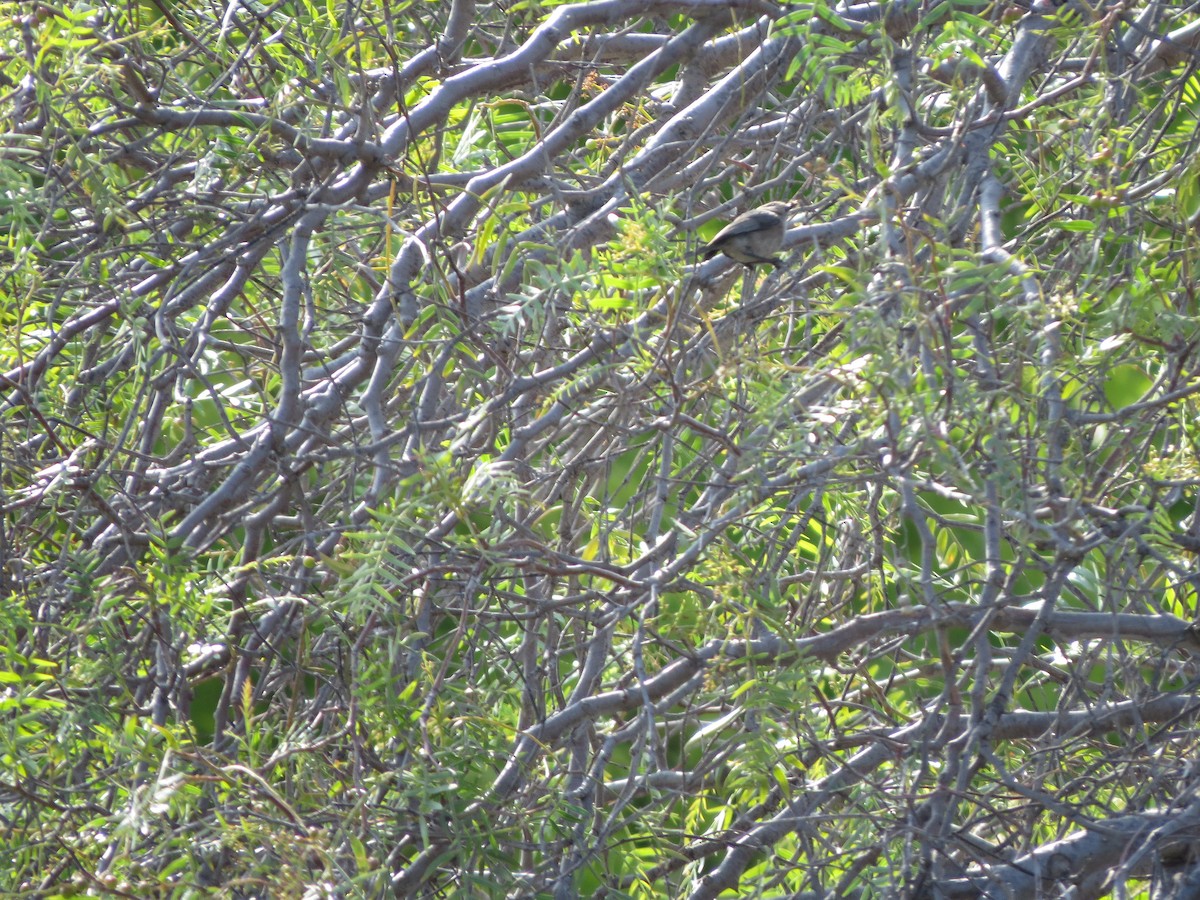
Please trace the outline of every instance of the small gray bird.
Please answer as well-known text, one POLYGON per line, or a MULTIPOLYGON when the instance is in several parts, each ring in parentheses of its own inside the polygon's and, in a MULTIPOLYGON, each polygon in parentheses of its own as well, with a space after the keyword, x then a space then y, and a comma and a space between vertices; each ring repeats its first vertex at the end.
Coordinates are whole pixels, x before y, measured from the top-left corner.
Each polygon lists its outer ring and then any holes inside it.
POLYGON ((720 252, 733 260, 747 266, 770 264, 777 268, 783 264, 774 254, 781 248, 787 227, 786 219, 792 207, 792 203, 785 201, 773 201, 738 216, 721 230, 700 252, 701 258, 706 260, 720 252))

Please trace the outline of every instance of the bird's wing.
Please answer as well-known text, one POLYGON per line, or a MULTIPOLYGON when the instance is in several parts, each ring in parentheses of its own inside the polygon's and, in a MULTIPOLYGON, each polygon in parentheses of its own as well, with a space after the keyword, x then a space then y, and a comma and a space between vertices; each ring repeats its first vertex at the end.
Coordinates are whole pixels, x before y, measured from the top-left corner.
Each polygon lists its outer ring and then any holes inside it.
POLYGON ((732 222, 719 232, 714 241, 742 234, 763 230, 769 228, 777 217, 768 212, 754 211, 732 222))

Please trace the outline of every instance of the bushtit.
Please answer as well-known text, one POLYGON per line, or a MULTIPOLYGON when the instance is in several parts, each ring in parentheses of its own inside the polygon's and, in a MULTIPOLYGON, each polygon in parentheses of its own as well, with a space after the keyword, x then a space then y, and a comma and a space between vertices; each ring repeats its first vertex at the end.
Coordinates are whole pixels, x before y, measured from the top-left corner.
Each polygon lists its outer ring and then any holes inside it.
POLYGON ((706 260, 718 253, 722 253, 734 261, 750 266, 768 263, 779 269, 782 264, 774 254, 781 248, 787 225, 786 220, 792 204, 786 201, 773 201, 738 216, 721 230, 700 252, 701 258, 706 260))

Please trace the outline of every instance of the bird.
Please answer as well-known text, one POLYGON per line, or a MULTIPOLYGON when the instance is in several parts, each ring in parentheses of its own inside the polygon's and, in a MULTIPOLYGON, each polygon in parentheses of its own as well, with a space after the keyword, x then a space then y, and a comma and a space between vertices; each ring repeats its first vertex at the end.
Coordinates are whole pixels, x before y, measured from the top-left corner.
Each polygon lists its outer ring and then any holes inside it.
POLYGON ((701 259, 706 260, 720 252, 733 260, 749 267, 768 263, 779 269, 782 265, 780 259, 773 255, 781 248, 787 227, 786 219, 793 205, 788 201, 773 201, 738 216, 722 229, 700 252, 701 259))

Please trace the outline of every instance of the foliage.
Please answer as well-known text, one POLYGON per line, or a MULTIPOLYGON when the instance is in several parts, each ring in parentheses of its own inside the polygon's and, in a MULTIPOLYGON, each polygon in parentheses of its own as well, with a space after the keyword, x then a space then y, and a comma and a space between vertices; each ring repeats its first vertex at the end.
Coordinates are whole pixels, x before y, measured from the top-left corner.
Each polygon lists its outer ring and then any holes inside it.
POLYGON ((0 799, 6 896, 128 896, 811 897, 1173 896, 1197 879, 1195 554, 1200 550, 1195 269, 1200 260, 1196 10, 1164 4, 884 0, 859 4, 593 0, 576 3, 90 3, 8 3, 0 67, 0 367, 0 653, 0 799), (742 271, 723 257, 697 264, 694 249, 736 212, 783 197, 798 201, 781 271, 742 271))

